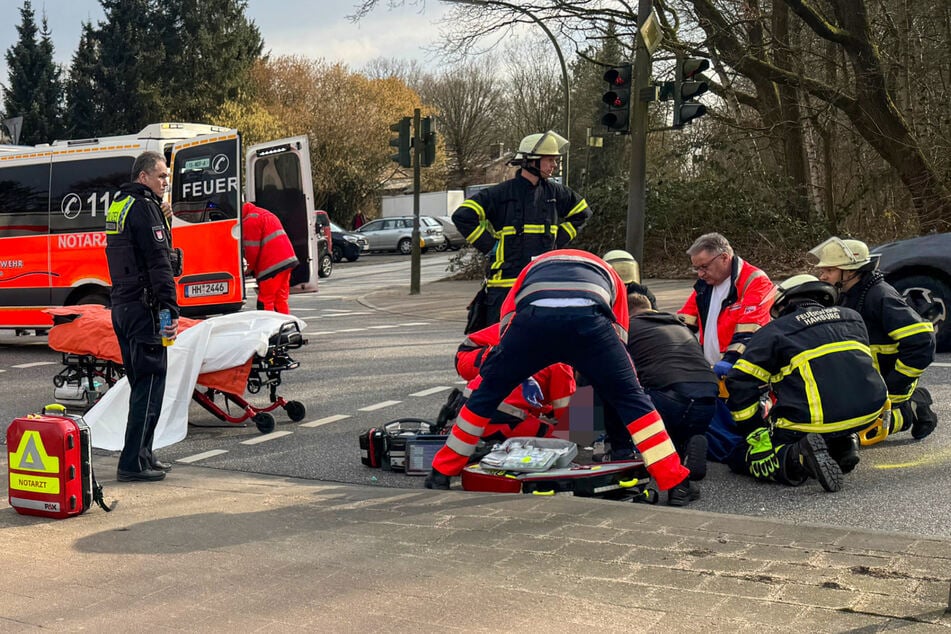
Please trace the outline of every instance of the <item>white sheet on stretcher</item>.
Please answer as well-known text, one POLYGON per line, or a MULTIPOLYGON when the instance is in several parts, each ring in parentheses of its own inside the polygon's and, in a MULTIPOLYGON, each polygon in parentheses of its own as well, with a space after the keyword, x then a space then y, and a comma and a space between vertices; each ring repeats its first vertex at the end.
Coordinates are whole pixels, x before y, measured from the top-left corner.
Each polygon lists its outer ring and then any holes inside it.
MULTIPOLYGON (((306 324, 296 317, 270 311, 248 311, 210 318, 180 333, 174 344, 168 348, 168 370, 162 411, 155 434, 153 448, 162 448, 186 438, 189 406, 199 373, 218 371, 242 365, 255 354, 266 355, 270 337, 278 332, 284 323, 295 320, 302 332, 306 324)), ((83 416, 91 429, 93 447, 109 450, 121 450, 124 442, 130 392, 128 380, 124 378, 104 394, 100 401, 83 416)))

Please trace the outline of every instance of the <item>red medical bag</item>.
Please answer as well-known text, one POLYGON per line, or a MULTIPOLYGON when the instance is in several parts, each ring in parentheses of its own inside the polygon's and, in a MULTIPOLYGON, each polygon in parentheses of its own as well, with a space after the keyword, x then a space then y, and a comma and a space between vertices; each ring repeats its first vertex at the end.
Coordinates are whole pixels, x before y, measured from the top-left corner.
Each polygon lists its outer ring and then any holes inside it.
POLYGON ((41 414, 34 414, 15 419, 7 429, 6 442, 8 449, 9 491, 9 504, 19 513, 60 519, 80 514, 89 508, 94 501, 107 511, 111 510, 102 501, 102 493, 93 476, 90 431, 81 417, 66 415, 63 408, 50 406, 41 414))

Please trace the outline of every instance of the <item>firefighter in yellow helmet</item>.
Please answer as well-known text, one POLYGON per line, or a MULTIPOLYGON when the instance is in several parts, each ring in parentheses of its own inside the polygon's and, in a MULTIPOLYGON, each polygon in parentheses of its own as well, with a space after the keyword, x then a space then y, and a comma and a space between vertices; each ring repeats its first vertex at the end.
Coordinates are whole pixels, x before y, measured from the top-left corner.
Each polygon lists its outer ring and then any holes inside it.
POLYGON ((819 279, 836 287, 839 291, 838 305, 849 307, 860 313, 868 330, 871 349, 876 366, 885 381, 892 408, 891 433, 910 429, 914 439, 923 439, 935 429, 938 420, 931 407, 932 397, 925 388, 917 386, 918 378, 933 361, 935 353, 935 338, 933 325, 920 317, 891 285, 884 281, 884 275, 877 268, 877 259, 870 256, 867 244, 858 240, 832 237, 810 251, 808 258, 818 270, 819 279))
POLYGON ((471 303, 467 334, 498 322, 502 301, 524 267, 535 257, 552 250, 565 247, 577 234, 592 213, 582 196, 552 179, 568 146, 568 140, 552 131, 525 136, 510 164, 519 167, 514 177, 495 186, 478 191, 455 210, 451 219, 467 241, 487 257, 484 288, 471 303))

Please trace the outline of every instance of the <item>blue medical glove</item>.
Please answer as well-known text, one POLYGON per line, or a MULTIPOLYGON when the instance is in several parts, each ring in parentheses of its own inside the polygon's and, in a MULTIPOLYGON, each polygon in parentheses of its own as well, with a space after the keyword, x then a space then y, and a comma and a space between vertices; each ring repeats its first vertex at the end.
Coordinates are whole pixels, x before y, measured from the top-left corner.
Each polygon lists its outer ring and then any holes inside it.
POLYGON ((733 364, 727 361, 720 360, 713 367, 714 372, 718 378, 722 378, 726 376, 730 371, 733 367, 733 364))
POLYGON ((540 386, 534 378, 530 377, 521 384, 523 398, 530 404, 536 407, 542 407, 544 395, 540 386))

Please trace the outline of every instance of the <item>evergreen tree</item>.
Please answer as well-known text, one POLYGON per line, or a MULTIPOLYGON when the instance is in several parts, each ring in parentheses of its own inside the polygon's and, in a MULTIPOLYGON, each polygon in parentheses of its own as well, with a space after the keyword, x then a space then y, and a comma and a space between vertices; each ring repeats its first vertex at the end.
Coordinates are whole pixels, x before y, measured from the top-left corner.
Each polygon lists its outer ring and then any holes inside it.
POLYGON ((4 108, 5 117, 23 116, 22 132, 19 141, 22 145, 49 142, 60 136, 63 132, 62 119, 63 89, 60 69, 54 62, 51 35, 44 15, 39 42, 34 12, 30 0, 26 0, 20 10, 21 21, 17 28, 19 37, 17 43, 8 50, 5 56, 9 71, 9 86, 3 88, 4 108))
POLYGON ((93 137, 101 134, 102 104, 95 78, 98 72, 99 62, 98 42, 91 23, 84 22, 78 48, 73 56, 65 89, 67 107, 65 117, 68 138, 80 138, 93 137))
POLYGON ((166 54, 165 71, 163 79, 166 116, 174 121, 207 122, 224 102, 238 98, 239 87, 247 83, 250 67, 261 55, 263 43, 258 27, 245 16, 247 0, 166 0, 161 6, 157 26, 166 54))
POLYGON ((134 134, 147 125, 162 120, 165 111, 162 100, 163 80, 165 73, 165 53, 155 25, 157 21, 159 3, 155 0, 100 0, 106 19, 100 23, 95 35, 98 41, 99 61, 93 72, 94 85, 97 86, 102 110, 99 132, 104 135, 134 134))

